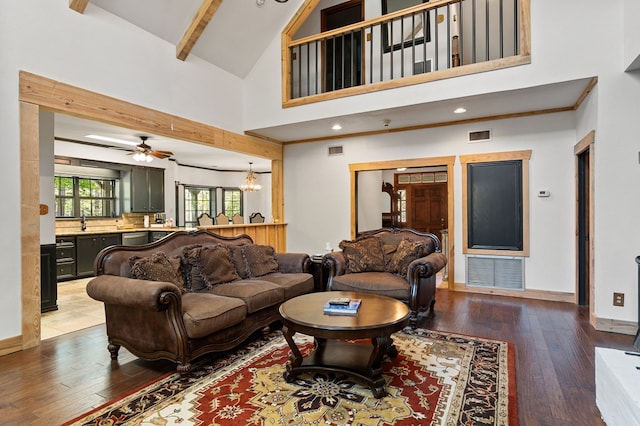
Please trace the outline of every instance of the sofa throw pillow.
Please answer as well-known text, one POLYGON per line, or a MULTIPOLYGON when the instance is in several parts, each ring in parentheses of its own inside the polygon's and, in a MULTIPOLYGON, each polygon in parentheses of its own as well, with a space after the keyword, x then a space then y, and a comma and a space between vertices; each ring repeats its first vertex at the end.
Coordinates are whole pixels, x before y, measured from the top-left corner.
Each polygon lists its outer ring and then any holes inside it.
POLYGON ((278 272, 278 264, 275 255, 275 251, 273 247, 267 245, 251 244, 242 246, 242 250, 251 277, 258 277, 269 274, 269 273, 278 272))
POLYGON ((250 272, 246 261, 243 252, 243 247, 247 245, 244 244, 242 245, 228 245, 228 247, 232 263, 233 263, 237 273, 241 279, 246 279, 250 277, 250 272))
POLYGON ((179 258, 168 258, 164 252, 157 252, 147 257, 132 256, 129 260, 131 267, 130 273, 132 278, 155 281, 161 281, 173 283, 179 288, 181 292, 185 291, 182 273, 181 263, 179 258))
POLYGON ((219 284, 234 281, 240 279, 235 267, 231 260, 229 250, 226 245, 220 244, 203 246, 199 251, 197 261, 197 265, 200 270, 207 288, 210 289, 219 284))
POLYGON ((409 264, 413 261, 423 256, 424 248, 424 243, 419 241, 415 241, 408 239, 402 239, 400 242, 388 265, 388 272, 395 273, 406 278, 409 264))
POLYGON ((182 250, 182 255, 181 255, 184 267, 185 285, 185 290, 188 292, 197 292, 206 289, 207 287, 200 269, 198 260, 200 251, 203 246, 199 245, 193 245, 185 246, 182 250))
POLYGON ((343 240, 339 245, 343 252, 346 262, 346 273, 372 272, 381 272, 385 271, 385 263, 383 247, 381 240, 373 235, 352 241, 343 240))

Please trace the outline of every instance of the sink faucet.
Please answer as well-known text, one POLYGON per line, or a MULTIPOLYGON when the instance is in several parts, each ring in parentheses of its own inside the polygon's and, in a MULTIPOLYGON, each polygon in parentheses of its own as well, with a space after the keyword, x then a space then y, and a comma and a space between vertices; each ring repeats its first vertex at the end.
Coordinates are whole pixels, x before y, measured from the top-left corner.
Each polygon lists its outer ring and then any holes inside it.
POLYGON ((81 230, 84 231, 85 231, 87 227, 86 224, 86 218, 84 212, 81 217, 81 230))

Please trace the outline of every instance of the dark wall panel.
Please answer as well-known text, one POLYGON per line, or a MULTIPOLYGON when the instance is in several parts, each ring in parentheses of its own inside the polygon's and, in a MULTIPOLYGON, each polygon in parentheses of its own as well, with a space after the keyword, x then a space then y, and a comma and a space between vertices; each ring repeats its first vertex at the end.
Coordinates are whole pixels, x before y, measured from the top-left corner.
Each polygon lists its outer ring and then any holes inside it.
POLYGON ((467 190, 468 198, 467 202, 468 210, 468 244, 470 249, 515 250, 523 250, 522 160, 477 163, 471 163, 467 165, 468 186, 467 190))

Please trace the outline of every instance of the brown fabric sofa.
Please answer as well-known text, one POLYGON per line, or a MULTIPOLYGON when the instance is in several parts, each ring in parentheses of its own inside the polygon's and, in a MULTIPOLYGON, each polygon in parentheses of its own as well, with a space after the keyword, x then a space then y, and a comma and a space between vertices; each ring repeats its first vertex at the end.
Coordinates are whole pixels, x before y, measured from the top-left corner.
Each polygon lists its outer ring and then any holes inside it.
POLYGON ((94 299, 104 302, 110 357, 116 361, 119 349, 122 345, 137 356, 148 360, 167 359, 176 362, 178 372, 189 372, 193 359, 207 353, 227 350, 240 344, 253 333, 280 319, 278 308, 283 301, 313 291, 313 276, 307 273, 310 261, 307 254, 287 253, 274 253, 273 247, 254 244, 249 236, 222 237, 206 230, 199 230, 194 232, 178 231, 154 243, 141 246, 110 246, 101 251, 96 258, 94 265, 96 277, 87 284, 87 293, 94 299))
POLYGON ((388 296, 405 302, 411 310, 410 322, 413 327, 417 324, 418 316, 432 313, 435 302, 436 274, 446 265, 447 259, 441 252, 439 239, 433 234, 420 232, 406 228, 384 228, 362 233, 356 240, 350 241, 344 240, 339 244, 342 251, 328 253, 323 256, 323 266, 328 269, 329 277, 326 290, 369 292, 388 296))

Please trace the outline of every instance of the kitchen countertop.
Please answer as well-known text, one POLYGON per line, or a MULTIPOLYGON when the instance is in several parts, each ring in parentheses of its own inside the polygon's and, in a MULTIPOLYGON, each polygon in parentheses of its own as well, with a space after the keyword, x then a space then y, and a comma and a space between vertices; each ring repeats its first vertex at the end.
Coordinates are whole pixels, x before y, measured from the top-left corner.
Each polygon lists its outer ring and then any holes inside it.
POLYGON ((146 228, 142 227, 138 228, 118 228, 114 227, 108 228, 104 228, 88 229, 84 231, 80 230, 72 230, 56 231, 56 236, 74 236, 89 235, 126 233, 133 232, 158 231, 168 231, 170 232, 188 229, 183 227, 167 227, 163 226, 161 227, 150 227, 146 228))

